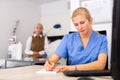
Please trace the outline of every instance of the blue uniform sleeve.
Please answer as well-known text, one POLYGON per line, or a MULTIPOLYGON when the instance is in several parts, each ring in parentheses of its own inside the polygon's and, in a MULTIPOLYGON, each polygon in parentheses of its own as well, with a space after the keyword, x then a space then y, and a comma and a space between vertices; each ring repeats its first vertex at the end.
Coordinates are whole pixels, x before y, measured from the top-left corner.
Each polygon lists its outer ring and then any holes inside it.
POLYGON ((100 50, 100 53, 106 53, 107 55, 108 51, 108 44, 107 39, 104 35, 103 39, 100 50))
POLYGON ((67 35, 65 35, 61 41, 55 52, 57 55, 63 58, 66 58, 67 56, 68 51, 67 48, 67 35))

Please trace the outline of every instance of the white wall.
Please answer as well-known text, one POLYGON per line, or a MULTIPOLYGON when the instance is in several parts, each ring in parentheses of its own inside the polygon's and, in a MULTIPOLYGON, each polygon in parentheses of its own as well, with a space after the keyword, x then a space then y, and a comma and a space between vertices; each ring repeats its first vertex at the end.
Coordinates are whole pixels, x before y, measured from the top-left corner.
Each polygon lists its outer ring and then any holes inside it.
MULTIPOLYGON (((93 24, 97 24, 95 25, 99 24, 108 23, 108 24, 112 22, 112 14, 113 0, 94 0, 96 1, 92 0, 77 0, 73 1, 75 0, 70 0, 71 4, 71 8, 70 12, 71 14, 71 16, 74 10, 75 9, 81 6, 84 7, 86 7, 90 12, 93 19, 93 24)), ((71 31, 76 31, 76 30, 71 20, 71 31)))
POLYGON ((59 23, 62 25, 62 28, 57 30, 52 29, 48 34, 48 36, 61 35, 63 35, 69 32, 70 30, 70 0, 58 0, 54 1, 41 5, 39 3, 33 2, 29 0, 0 0, 0 33, 0 39, 1 43, 0 48, 1 53, 0 54, 0 58, 2 58, 6 57, 7 51, 9 45, 12 44, 10 41, 8 41, 12 35, 13 27, 15 27, 16 21, 19 20, 19 24, 17 29, 16 31, 17 41, 20 41, 23 45, 23 54, 24 52, 25 44, 28 37, 28 36, 32 34, 34 27, 35 24, 41 21, 44 27, 44 32, 46 32, 51 28, 52 28, 54 24, 59 23))
MULTIPOLYGON (((80 0, 70 0, 70 8, 71 6, 70 11, 70 15, 72 16, 73 11, 80 6, 80 0)), ((74 26, 72 22, 72 20, 69 21, 71 21, 70 26, 70 31, 77 31, 74 26)))
POLYGON ((21 41, 23 45, 23 49, 24 48, 26 41, 27 37, 32 34, 34 25, 39 22, 40 22, 40 10, 39 6, 34 3, 31 2, 26 0, 0 0, 0 44, 1 42, 0 47, 0 58, 4 58, 6 56, 8 45, 12 43, 11 42, 7 40, 11 37, 12 30, 15 24, 16 20, 19 20, 20 21, 17 31, 16 30, 17 41, 21 41))
POLYGON ((51 28, 53 27, 53 25, 58 23, 62 25, 62 28, 58 30, 53 29, 48 33, 48 36, 63 35, 69 32, 70 30, 70 3, 69 5, 70 1, 69 3, 70 0, 56 0, 56 1, 48 3, 45 4, 41 6, 41 21, 44 25, 44 32, 46 32, 51 28))

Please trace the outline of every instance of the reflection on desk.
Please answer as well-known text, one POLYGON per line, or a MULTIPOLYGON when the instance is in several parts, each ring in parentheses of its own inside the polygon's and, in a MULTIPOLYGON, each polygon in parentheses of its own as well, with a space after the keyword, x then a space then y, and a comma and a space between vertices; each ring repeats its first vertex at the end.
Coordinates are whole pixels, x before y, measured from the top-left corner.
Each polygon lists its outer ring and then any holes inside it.
MULTIPOLYGON (((7 68, 8 62, 17 62, 18 67, 19 65, 25 63, 31 65, 37 64, 44 65, 44 64, 46 61, 46 59, 44 58, 36 58, 26 57, 24 58, 23 58, 20 60, 8 58, 5 59, 5 68, 7 68)), ((15 65, 16 67, 16 64, 15 65)))
POLYGON ((45 62, 47 60, 44 58, 36 58, 30 57, 26 57, 22 59, 25 61, 34 61, 37 62, 35 61, 41 62, 45 62))
MULTIPOLYGON (((44 68, 43 66, 37 65, 33 65, 35 66, 30 66, 15 68, 5 69, 1 69, 0 72, 0 80, 51 80, 49 79, 54 80, 81 80, 80 77, 70 77, 66 76, 61 72, 58 73, 53 75, 53 76, 48 74, 40 75, 41 74, 36 74, 36 72, 44 68)), ((111 80, 113 79, 109 76, 103 76, 99 77, 88 77, 94 80, 109 80, 107 79, 111 80)))

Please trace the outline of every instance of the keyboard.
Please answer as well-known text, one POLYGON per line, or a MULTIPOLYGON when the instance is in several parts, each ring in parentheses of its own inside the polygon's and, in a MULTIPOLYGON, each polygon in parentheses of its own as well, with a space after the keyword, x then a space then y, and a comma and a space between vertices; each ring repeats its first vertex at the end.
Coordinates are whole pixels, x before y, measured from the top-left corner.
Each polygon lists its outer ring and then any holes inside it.
POLYGON ((75 71, 69 71, 64 72, 63 71, 64 75, 73 77, 72 76, 74 77, 83 76, 110 76, 111 75, 110 70, 88 70, 82 71, 79 70, 75 71))

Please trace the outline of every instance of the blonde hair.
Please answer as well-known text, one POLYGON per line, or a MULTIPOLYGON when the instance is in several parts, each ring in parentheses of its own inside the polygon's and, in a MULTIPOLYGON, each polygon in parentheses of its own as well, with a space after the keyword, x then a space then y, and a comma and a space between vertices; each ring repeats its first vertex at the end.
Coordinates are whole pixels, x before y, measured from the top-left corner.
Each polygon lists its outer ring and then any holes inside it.
POLYGON ((39 24, 36 24, 34 28, 38 26, 40 26, 43 30, 43 25, 41 23, 37 23, 39 24))
POLYGON ((88 9, 83 7, 78 7, 80 8, 75 9, 72 15, 72 19, 78 15, 85 15, 88 20, 90 21, 91 17, 92 18, 90 13, 88 9))
MULTIPOLYGON (((43 25, 40 23, 36 24, 34 27, 35 29, 38 25, 39 26, 43 29, 43 25)), ((43 31, 39 34, 43 35, 43 31)), ((35 33, 35 32, 36 31, 32 32, 35 33)))

